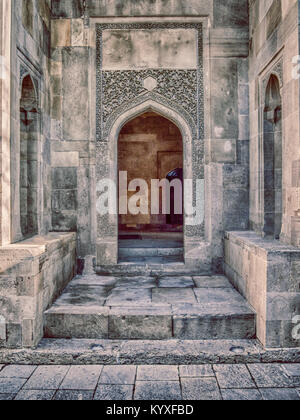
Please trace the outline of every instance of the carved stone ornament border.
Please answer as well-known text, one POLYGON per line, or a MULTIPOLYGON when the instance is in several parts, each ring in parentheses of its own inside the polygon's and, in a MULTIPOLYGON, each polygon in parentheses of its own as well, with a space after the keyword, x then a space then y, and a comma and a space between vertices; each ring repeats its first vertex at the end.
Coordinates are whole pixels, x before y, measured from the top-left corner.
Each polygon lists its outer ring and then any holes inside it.
POLYGON ((139 104, 151 99, 179 112, 190 126, 194 138, 204 139, 204 96, 203 61, 203 30, 202 23, 169 23, 149 23, 117 24, 109 23, 96 25, 97 52, 96 89, 96 104, 97 122, 96 131, 97 141, 106 141, 114 121, 127 110, 139 104), (198 34, 198 68, 194 70, 173 70, 155 69, 104 71, 102 67, 102 57, 103 43, 102 36, 103 30, 112 29, 177 29, 175 28, 196 29, 198 34), (156 79, 157 84, 150 92, 145 88, 143 81, 148 78, 156 79))

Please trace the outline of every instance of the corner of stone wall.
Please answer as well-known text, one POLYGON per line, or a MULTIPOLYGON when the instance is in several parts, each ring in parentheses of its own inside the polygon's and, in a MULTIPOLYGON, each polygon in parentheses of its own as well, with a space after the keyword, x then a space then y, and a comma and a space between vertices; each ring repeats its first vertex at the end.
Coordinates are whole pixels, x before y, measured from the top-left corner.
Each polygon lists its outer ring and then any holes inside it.
POLYGON ((295 333, 300 314, 300 250, 291 246, 287 246, 277 241, 263 239, 253 232, 227 232, 225 236, 225 273, 234 286, 247 300, 257 313, 257 338, 266 348, 290 348, 300 346, 300 340, 295 333))

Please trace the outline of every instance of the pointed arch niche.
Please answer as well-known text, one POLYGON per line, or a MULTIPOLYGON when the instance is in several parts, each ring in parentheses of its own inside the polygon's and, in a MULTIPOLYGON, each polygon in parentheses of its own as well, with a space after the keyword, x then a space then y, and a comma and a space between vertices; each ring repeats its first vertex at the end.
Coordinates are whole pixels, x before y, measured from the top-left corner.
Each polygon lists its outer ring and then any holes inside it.
POLYGON ((20 227, 22 238, 27 238, 33 236, 38 233, 38 140, 39 124, 38 99, 34 84, 29 74, 24 77, 22 83, 20 105, 20 177, 19 181, 20 188, 19 192, 20 196, 20 227))
POLYGON ((274 239, 280 239, 282 224, 283 203, 282 196, 282 104, 282 100, 280 90, 280 84, 276 75, 271 74, 268 81, 265 93, 265 100, 263 114, 263 180, 263 227, 263 236, 274 239))

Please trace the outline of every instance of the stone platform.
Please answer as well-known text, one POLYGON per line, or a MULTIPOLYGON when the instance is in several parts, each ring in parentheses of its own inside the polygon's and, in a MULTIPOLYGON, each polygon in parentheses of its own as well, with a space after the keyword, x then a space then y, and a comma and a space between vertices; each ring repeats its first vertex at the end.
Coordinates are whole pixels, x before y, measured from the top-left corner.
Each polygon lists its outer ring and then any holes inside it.
POLYGON ((93 275, 86 275, 77 277, 71 282, 62 295, 45 314, 45 338, 56 338, 106 339, 117 340, 169 340, 173 339, 188 340, 217 340, 254 339, 256 334, 256 316, 253 310, 239 293, 232 287, 227 279, 223 276, 211 277, 182 276, 176 277, 105 277, 93 275))

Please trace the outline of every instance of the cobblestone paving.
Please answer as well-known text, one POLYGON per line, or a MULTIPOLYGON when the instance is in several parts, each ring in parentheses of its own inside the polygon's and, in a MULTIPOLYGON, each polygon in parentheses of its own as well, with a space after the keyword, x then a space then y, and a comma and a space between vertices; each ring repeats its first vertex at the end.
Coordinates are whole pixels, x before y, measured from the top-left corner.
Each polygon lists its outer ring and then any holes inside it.
POLYGON ((97 365, 81 366, 36 366, 0 365, 0 400, 149 400, 294 400, 300 400, 300 364, 251 364, 249 365, 208 365, 186 366, 101 366, 97 365))

